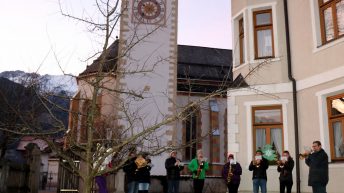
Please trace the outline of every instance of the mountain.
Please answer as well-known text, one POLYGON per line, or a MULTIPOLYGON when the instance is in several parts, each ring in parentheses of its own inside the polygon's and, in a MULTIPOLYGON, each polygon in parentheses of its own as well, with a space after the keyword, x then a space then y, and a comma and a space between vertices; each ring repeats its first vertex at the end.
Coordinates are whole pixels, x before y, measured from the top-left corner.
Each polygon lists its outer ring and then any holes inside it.
POLYGON ((0 73, 0 77, 7 78, 7 79, 20 84, 26 87, 29 87, 33 85, 39 85, 40 89, 44 91, 44 92, 48 92, 57 93, 64 92, 69 96, 70 96, 74 95, 77 90, 77 85, 75 77, 66 75, 48 75, 50 74, 41 75, 37 73, 27 73, 23 71, 18 70, 16 71, 5 71, 0 73))
MULTIPOLYGON (((0 128, 4 128, 13 132, 11 132, 0 130, 0 160, 3 158, 12 162, 18 163, 22 163, 25 161, 20 153, 16 150, 22 136, 14 133, 17 132, 43 133, 47 132, 58 131, 48 137, 61 138, 68 126, 68 113, 70 98, 63 90, 58 93, 53 93, 50 95, 43 93, 37 92, 37 88, 29 85, 25 87, 24 85, 12 81, 6 78, 0 77, 0 128)), ((10 73, 14 78, 22 75, 21 73, 17 76, 10 73)))
POLYGON ((62 123, 66 129, 68 122, 68 113, 70 97, 66 95, 66 92, 62 91, 58 93, 49 94, 37 92, 36 87, 26 87, 18 83, 16 83, 5 78, 0 77, 0 127, 11 128, 29 127, 33 129, 39 129, 44 130, 51 129, 62 123))

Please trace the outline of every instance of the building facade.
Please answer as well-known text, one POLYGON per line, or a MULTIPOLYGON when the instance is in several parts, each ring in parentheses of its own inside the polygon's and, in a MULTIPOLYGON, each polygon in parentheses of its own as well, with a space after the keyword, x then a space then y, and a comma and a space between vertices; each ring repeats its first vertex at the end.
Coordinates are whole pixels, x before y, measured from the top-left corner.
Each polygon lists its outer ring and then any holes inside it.
MULTIPOLYGON (((329 156, 329 166, 330 180, 327 187, 329 192, 333 193, 342 192, 343 186, 339 181, 343 172, 344 161, 343 128, 344 102, 343 98, 344 88, 344 58, 340 56, 344 49, 344 1, 327 0, 285 1, 269 0, 265 1, 249 0, 242 1, 232 0, 233 54, 233 77, 245 77, 245 82, 250 86, 243 88, 229 89, 228 94, 228 150, 236 154, 239 161, 247 168, 254 155, 255 150, 262 147, 266 144, 272 144, 279 155, 283 150, 289 150, 300 170, 294 169, 294 184, 293 191, 312 192, 308 184, 308 168, 303 160, 299 161, 298 153, 304 152, 304 147, 310 147, 313 141, 318 140, 322 142, 322 146, 329 156)), ((279 186, 276 165, 270 165, 268 172, 268 191, 279 191, 279 186)), ((252 183, 242 183, 240 187, 241 191, 252 191, 252 183)), ((247 182, 251 181, 252 174, 247 169, 243 174, 243 180, 247 182)))
MULTIPOLYGON (((83 112, 79 114, 71 113, 69 121, 69 133, 75 137, 76 141, 83 143, 87 141, 87 135, 85 121, 88 107, 87 100, 79 100, 93 97, 94 89, 92 82, 98 78, 100 72, 104 72, 104 76, 101 81, 101 87, 121 90, 120 94, 115 95, 107 89, 99 89, 97 95, 97 105, 103 118, 95 121, 96 129, 100 139, 106 139, 112 134, 106 128, 119 128, 126 133, 128 138, 169 118, 182 111, 188 103, 199 100, 214 93, 219 93, 203 101, 186 113, 184 117, 169 124, 162 125, 154 134, 155 141, 151 141, 136 145, 138 151, 148 151, 154 148, 156 142, 162 147, 173 147, 177 148, 179 158, 187 165, 189 161, 195 157, 197 149, 202 149, 211 166, 208 176, 212 178, 206 185, 208 193, 215 188, 217 192, 225 191, 224 180, 220 179, 222 166, 226 160, 226 118, 227 106, 226 91, 232 82, 231 59, 231 50, 181 45, 177 45, 177 24, 178 0, 130 0, 122 2, 122 12, 120 24, 120 37, 107 50, 108 54, 101 65, 101 56, 90 65, 78 77, 78 91, 71 103, 71 112, 83 112), (131 94, 132 90, 142 95, 144 99, 136 98, 131 94), (126 119, 118 119, 118 117, 126 117, 126 119), (111 122, 105 120, 117 120, 111 122)), ((163 152, 159 155, 151 157, 154 165, 151 171, 153 178, 150 192, 162 192, 162 184, 158 180, 165 179, 165 159, 169 157, 169 152, 163 152)), ((192 183, 186 166, 183 175, 183 181, 180 192, 191 192, 192 183)), ((122 176, 116 179, 125 180, 122 176)))

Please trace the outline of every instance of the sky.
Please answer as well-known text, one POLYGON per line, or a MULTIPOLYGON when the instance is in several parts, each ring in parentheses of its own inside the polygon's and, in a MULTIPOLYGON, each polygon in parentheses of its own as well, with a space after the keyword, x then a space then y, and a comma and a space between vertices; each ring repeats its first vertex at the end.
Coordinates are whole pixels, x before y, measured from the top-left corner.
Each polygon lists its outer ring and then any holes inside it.
MULTIPOLYGON (((61 15, 58 0, 1 0, 0 13, 0 72, 12 70, 21 70, 27 72, 37 72, 41 74, 59 74, 68 73, 76 75, 83 71, 92 61, 85 60, 94 53, 100 45, 98 39, 92 34, 88 33, 87 28, 83 23, 72 20, 61 15)), ((178 44, 231 49, 232 45, 231 40, 231 15, 230 0, 178 0, 179 9, 178 14, 178 44)), ((94 5, 94 0, 61 0, 61 4, 63 9, 74 15, 80 15, 95 16, 94 5)))

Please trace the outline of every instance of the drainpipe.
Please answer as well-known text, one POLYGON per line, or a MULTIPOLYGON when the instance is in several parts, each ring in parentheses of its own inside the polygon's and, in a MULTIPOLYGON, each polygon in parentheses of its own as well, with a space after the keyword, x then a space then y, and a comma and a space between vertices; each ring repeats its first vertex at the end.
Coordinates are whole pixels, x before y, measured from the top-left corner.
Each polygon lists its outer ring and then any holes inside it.
POLYGON ((287 55, 288 73, 288 77, 289 79, 292 83, 293 106, 294 123, 295 141, 295 151, 296 159, 295 157, 296 165, 296 178, 297 182, 296 186, 297 190, 296 192, 298 193, 302 192, 300 190, 300 181, 301 183, 300 176, 300 162, 298 157, 300 152, 299 151, 299 132, 298 123, 297 98, 296 81, 293 76, 292 73, 291 57, 290 48, 290 39, 289 28, 288 9, 288 5, 287 0, 284 0, 284 11, 285 21, 286 37, 287 55))

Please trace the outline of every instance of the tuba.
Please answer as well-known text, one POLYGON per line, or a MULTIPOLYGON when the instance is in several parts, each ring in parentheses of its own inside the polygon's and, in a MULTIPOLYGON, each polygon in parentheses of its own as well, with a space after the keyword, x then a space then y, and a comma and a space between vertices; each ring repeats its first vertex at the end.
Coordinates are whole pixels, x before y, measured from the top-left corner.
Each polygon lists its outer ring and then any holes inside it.
POLYGON ((232 169, 233 171, 232 164, 229 164, 229 166, 227 178, 227 184, 231 184, 230 183, 232 179, 232 173, 233 175, 232 171, 233 173, 232 169))

